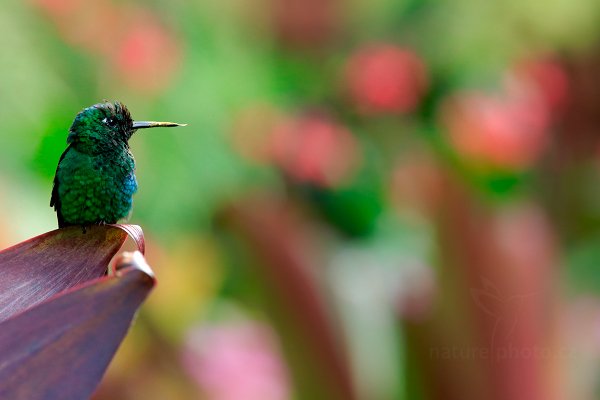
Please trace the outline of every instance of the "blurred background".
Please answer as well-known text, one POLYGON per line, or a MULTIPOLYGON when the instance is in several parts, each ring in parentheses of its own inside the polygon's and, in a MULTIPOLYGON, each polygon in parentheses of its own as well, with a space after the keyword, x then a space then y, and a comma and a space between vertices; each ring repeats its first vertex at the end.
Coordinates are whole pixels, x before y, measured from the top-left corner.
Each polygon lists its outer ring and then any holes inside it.
POLYGON ((148 242, 147 258, 157 275, 159 284, 145 303, 94 399, 322 400, 453 399, 596 399, 600 392, 600 1, 524 0, 474 2, 467 0, 228 0, 221 1, 5 0, 0 6, 0 244, 2 248, 57 227, 54 213, 48 206, 54 172, 72 120, 80 109, 106 99, 124 101, 135 119, 166 120, 189 123, 186 129, 139 132, 129 141, 137 161, 138 190, 130 223, 142 225, 148 242))

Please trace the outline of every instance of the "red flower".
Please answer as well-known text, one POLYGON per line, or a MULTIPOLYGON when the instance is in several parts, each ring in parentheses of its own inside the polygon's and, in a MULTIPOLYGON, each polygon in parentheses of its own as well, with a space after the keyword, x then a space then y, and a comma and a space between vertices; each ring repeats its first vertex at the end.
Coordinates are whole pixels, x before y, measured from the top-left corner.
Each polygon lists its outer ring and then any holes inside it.
POLYGON ((336 186, 340 184, 350 176, 360 162, 359 148, 352 134, 345 128, 326 116, 315 114, 310 114, 297 118, 291 118, 280 123, 274 130, 271 143, 271 156, 274 162, 290 177, 299 181, 327 187, 336 186))
POLYGON ((418 106, 427 87, 426 69, 424 63, 413 51, 389 44, 378 44, 365 47, 351 57, 346 68, 346 86, 351 99, 356 105, 360 112, 368 114, 394 113, 399 114, 411 112, 418 106))
POLYGON ((492 96, 480 93, 463 93, 448 101, 442 109, 442 118, 448 132, 450 141, 456 151, 468 161, 477 164, 506 169, 520 169, 531 165, 539 156, 545 147, 550 116, 549 111, 539 97, 527 91, 515 91, 509 95, 501 96, 492 96))

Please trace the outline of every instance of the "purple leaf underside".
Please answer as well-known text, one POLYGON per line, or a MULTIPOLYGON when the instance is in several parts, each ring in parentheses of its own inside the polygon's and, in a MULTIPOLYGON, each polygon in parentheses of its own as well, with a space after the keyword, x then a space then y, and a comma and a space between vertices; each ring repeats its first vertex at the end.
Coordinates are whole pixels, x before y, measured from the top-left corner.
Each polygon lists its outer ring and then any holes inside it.
MULTIPOLYGON (((125 255, 117 265, 118 270, 115 275, 95 279, 75 288, 66 291, 53 298, 5 321, 0 324, 0 399, 39 399, 54 400, 85 399, 91 396, 128 329, 136 311, 154 285, 154 279, 147 271, 147 265, 139 265, 140 255, 127 261, 125 255)), ((120 236, 110 229, 99 228, 98 238, 120 236)), ((100 244, 106 245, 103 240, 98 240, 100 244)))

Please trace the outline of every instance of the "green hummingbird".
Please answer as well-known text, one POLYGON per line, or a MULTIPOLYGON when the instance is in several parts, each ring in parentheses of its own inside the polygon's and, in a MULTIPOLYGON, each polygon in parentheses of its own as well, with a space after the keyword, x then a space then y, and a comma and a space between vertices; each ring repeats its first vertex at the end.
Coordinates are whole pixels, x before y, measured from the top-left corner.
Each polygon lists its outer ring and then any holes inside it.
POLYGON ((137 189, 137 183, 135 175, 135 161, 129 147, 128 141, 136 130, 148 128, 186 126, 179 123, 147 121, 133 121, 129 112, 125 105, 119 102, 105 102, 85 108, 76 115, 67 138, 67 147, 60 157, 54 179, 50 205, 56 210, 59 228, 72 225, 86 226, 95 224, 114 223, 128 216, 132 208, 132 198, 137 189))

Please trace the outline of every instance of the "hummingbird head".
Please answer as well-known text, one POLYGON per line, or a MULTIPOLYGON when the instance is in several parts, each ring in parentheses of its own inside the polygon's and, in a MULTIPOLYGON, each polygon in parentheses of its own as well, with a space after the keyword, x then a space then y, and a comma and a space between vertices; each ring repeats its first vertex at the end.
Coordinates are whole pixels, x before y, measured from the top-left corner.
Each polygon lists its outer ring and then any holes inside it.
POLYGON ((169 122, 141 121, 133 121, 129 112, 125 105, 118 101, 112 102, 105 101, 86 108, 79 112, 75 118, 69 132, 67 143, 74 143, 92 152, 100 152, 116 146, 128 146, 128 141, 137 129, 160 127, 169 127, 182 126, 186 125, 169 122))

